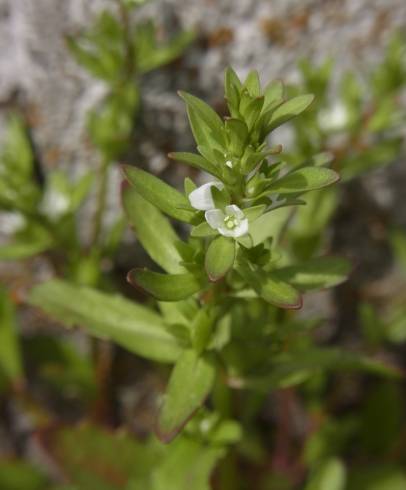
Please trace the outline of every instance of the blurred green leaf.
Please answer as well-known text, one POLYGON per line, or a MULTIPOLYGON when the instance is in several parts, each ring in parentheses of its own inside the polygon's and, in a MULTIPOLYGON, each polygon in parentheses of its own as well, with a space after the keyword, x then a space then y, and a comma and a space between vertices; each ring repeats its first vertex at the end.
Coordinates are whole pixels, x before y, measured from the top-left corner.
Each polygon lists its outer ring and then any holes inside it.
POLYGON ((351 267, 349 262, 344 259, 333 257, 318 257, 305 262, 275 270, 274 272, 280 279, 289 283, 301 290, 306 290, 319 289, 333 287, 343 282, 347 279, 351 267))
POLYGON ((313 101, 315 97, 311 94, 307 94, 303 95, 300 95, 289 100, 280 105, 272 114, 271 118, 267 124, 266 129, 266 133, 268 133, 300 114, 309 107, 309 106, 313 101))
POLYGON ((344 465, 340 460, 333 458, 321 463, 311 476, 308 484, 306 485, 305 490, 344 490, 346 485, 346 470, 344 465))
POLYGON ((206 285, 206 281, 202 276, 198 276, 191 273, 175 274, 163 274, 143 269, 133 269, 128 274, 128 279, 130 283, 141 288, 159 300, 164 301, 178 301, 187 298, 203 289, 206 285))
POLYGON ((96 395, 97 389, 94 368, 90 356, 79 352, 75 344, 67 339, 48 336, 41 334, 36 335, 22 340, 24 358, 29 366, 31 366, 31 376, 35 371, 42 385, 47 387, 51 393, 53 397, 72 398, 70 397, 80 398, 81 401, 88 401, 96 395))
POLYGON ((339 177, 337 173, 330 169, 315 167, 303 167, 303 168, 293 171, 270 184, 267 188, 267 193, 272 192, 281 194, 298 193, 319 189, 332 184, 338 181, 339 177))
POLYGON ((23 371, 22 362, 17 330, 17 321, 15 308, 6 290, 0 287, 0 370, 9 381, 18 381, 23 375, 23 371))
POLYGON ((32 305, 40 307, 48 314, 68 327, 75 326, 81 326, 85 328, 93 335, 114 341, 130 351, 147 358, 160 362, 172 362, 177 359, 180 349, 175 338, 168 333, 160 316, 151 310, 117 295, 104 293, 87 287, 82 287, 60 280, 53 280, 34 287, 31 291, 28 300, 32 305))

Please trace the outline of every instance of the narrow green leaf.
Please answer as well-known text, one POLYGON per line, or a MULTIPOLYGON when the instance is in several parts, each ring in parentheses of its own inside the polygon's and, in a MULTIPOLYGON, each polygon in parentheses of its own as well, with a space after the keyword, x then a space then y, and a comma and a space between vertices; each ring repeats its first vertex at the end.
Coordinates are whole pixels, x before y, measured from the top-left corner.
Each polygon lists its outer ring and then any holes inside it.
POLYGON ((225 97, 227 101, 230 113, 233 117, 237 116, 239 112, 240 96, 241 83, 238 77, 234 71, 230 67, 226 69, 225 76, 224 87, 225 85, 225 97))
POLYGON ((246 124, 242 121, 238 119, 232 118, 228 118, 225 122, 226 133, 230 144, 229 148, 234 155, 238 157, 242 156, 243 153, 248 140, 248 129, 246 124))
POLYGON ((142 170, 132 166, 124 165, 122 167, 125 177, 141 196, 162 211, 176 219, 189 223, 191 222, 194 216, 195 212, 190 208, 190 204, 185 196, 158 178, 142 170))
POLYGON ((319 189, 331 185, 339 180, 339 176, 335 171, 326 168, 310 167, 303 167, 303 168, 296 170, 273 182, 267 189, 267 193, 270 191, 281 194, 298 193, 319 189))
POLYGON ((188 164, 193 167, 207 172, 216 177, 221 178, 220 172, 218 170, 215 165, 202 156, 196 154, 184 152, 173 152, 168 154, 169 158, 188 164))
POLYGON ((117 295, 103 293, 92 288, 82 287, 60 280, 52 280, 35 287, 31 290, 28 300, 30 304, 39 307, 52 317, 68 327, 81 326, 87 329, 91 334, 101 338, 110 339, 128 350, 146 358, 161 362, 173 362, 180 355, 180 348, 175 338, 168 333, 160 316, 151 310, 117 295))
POLYGON ((201 406, 208 395, 213 385, 215 377, 215 367, 208 357, 199 357, 194 350, 186 350, 177 361, 171 375, 164 401, 159 417, 157 435, 164 442, 170 442, 180 431, 197 409, 201 406))
POLYGON ((246 264, 240 264, 238 270, 251 288, 261 297, 266 301, 278 307, 289 309, 299 309, 302 305, 302 299, 299 292, 289 284, 281 280, 272 273, 265 273, 260 270, 254 270, 246 264))
POLYGON ((35 242, 16 242, 0 246, 0 260, 23 260, 32 256, 37 255, 47 250, 53 246, 52 240, 48 237, 43 236, 44 240, 39 240, 35 242))
POLYGON ((220 235, 211 242, 206 253, 205 260, 205 268, 210 280, 215 282, 222 278, 232 267, 234 263, 236 250, 234 239, 228 238, 220 235))
MULTIPOLYGON (((201 122, 203 122, 210 131, 210 135, 214 138, 221 147, 224 147, 225 143, 223 122, 219 116, 210 106, 200 99, 192 95, 182 91, 178 91, 180 97, 184 100, 188 107, 188 115, 193 114, 193 125, 191 119, 192 130, 194 133, 201 122)), ((201 145, 200 141, 197 142, 201 145)))
POLYGON ((245 121, 249 130, 252 129, 260 114, 264 103, 264 97, 257 97, 249 103, 244 111, 244 115, 245 121))
POLYGON ((123 205, 130 223, 134 228, 138 238, 144 248, 152 259, 166 271, 172 273, 183 272, 184 268, 179 264, 183 260, 175 244, 180 240, 169 222, 161 213, 158 209, 142 197, 139 194, 133 187, 127 187, 123 189, 122 195, 123 205))
POLYGON ((257 97, 260 95, 261 91, 261 87, 258 72, 255 70, 251 70, 253 71, 250 71, 245 81, 243 86, 248 90, 249 94, 253 97, 257 97))
POLYGON ((306 94, 304 95, 300 95, 289 100, 280 105, 272 114, 272 116, 266 127, 266 133, 270 132, 279 126, 285 123, 291 119, 297 116, 307 109, 314 99, 314 95, 310 94, 306 94))
POLYGON ((276 80, 269 83, 266 87, 264 91, 264 104, 262 110, 262 114, 270 110, 277 104, 280 102, 283 96, 283 85, 280 80, 276 80))
POLYGON ((227 94, 228 87, 232 84, 233 85, 239 90, 241 89, 242 85, 242 84, 239 78, 236 73, 231 67, 227 67, 225 71, 225 93, 227 94))
POLYGON ((319 257, 308 261, 304 263, 290 266, 274 271, 278 278, 289 283, 301 290, 306 290, 326 288, 335 286, 345 281, 350 273, 351 265, 347 260, 341 258, 331 257, 319 257))
POLYGON ((205 281, 202 277, 198 277, 190 273, 168 275, 141 269, 133 269, 128 274, 127 278, 130 283, 137 287, 138 286, 159 300, 164 301, 178 301, 187 298, 203 289, 205 285, 205 281))
POLYGON ((206 308, 202 307, 195 316, 193 321, 191 335, 192 344, 194 348, 199 355, 204 351, 210 339, 210 336, 212 332, 214 316, 206 306, 206 308))
POLYGON ((197 187, 193 180, 188 177, 187 176, 184 180, 184 190, 186 195, 189 196, 189 194, 195 190, 196 190, 197 187))
POLYGON ((263 213, 265 210, 267 206, 265 205, 258 205, 248 208, 244 208, 243 211, 245 216, 249 221, 253 221, 260 217, 263 213))

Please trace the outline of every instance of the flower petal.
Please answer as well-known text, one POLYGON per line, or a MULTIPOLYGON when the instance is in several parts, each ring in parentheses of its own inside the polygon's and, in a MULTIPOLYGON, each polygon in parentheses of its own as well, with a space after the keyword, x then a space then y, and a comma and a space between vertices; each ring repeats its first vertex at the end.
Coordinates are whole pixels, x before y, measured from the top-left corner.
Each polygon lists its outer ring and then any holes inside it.
POLYGON ((197 188, 189 194, 188 198, 192 207, 196 209, 205 211, 211 209, 215 207, 211 193, 211 189, 213 186, 218 188, 220 191, 224 187, 222 183, 217 181, 213 181, 205 184, 197 188))
POLYGON ((245 216, 243 212, 238 206, 234 205, 229 205, 225 208, 227 215, 230 215, 234 216, 240 220, 244 218, 245 216))
POLYGON ((237 226, 231 231, 235 232, 233 234, 234 238, 240 237, 248 233, 248 227, 249 227, 248 223, 248 219, 243 219, 238 226, 237 226))
POLYGON ((234 237, 234 233, 235 231, 234 229, 230 229, 224 226, 222 226, 218 228, 218 232, 222 235, 226 237, 234 237))
POLYGON ((225 215, 222 210, 218 209, 210 209, 205 212, 205 217, 208 224, 214 229, 219 229, 219 228, 224 226, 224 221, 225 215))

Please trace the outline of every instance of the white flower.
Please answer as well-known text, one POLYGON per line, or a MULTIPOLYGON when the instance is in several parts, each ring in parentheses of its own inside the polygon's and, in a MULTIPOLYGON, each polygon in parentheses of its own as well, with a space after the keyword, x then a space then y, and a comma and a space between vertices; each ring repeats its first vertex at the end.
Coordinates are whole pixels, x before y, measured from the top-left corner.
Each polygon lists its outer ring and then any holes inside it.
POLYGON ((322 129, 326 131, 336 131, 344 128, 348 122, 348 111, 346 107, 340 102, 336 102, 331 106, 321 111, 318 118, 319 123, 322 129))
POLYGON ((217 229, 220 234, 227 237, 231 237, 235 238, 240 237, 248 233, 248 220, 241 209, 235 205, 229 205, 225 207, 225 212, 219 209, 210 209, 205 212, 205 218, 208 223, 213 229, 217 229))
POLYGON ((57 218, 69 211, 70 202, 67 195, 53 188, 47 190, 41 203, 40 208, 42 212, 52 219, 57 218))
POLYGON ((188 198, 193 208, 200 210, 206 211, 215 208, 211 192, 211 188, 215 187, 221 191, 224 187, 222 183, 217 181, 211 181, 197 188, 189 194, 188 198))

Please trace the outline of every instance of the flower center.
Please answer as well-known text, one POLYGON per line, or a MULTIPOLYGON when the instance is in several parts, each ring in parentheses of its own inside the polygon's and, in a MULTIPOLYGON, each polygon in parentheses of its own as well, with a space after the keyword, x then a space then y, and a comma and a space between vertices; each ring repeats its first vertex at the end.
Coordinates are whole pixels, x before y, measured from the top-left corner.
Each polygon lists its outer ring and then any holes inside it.
POLYGON ((224 219, 224 221, 226 228, 231 229, 229 230, 236 228, 240 223, 239 219, 236 216, 232 215, 227 215, 224 219))

